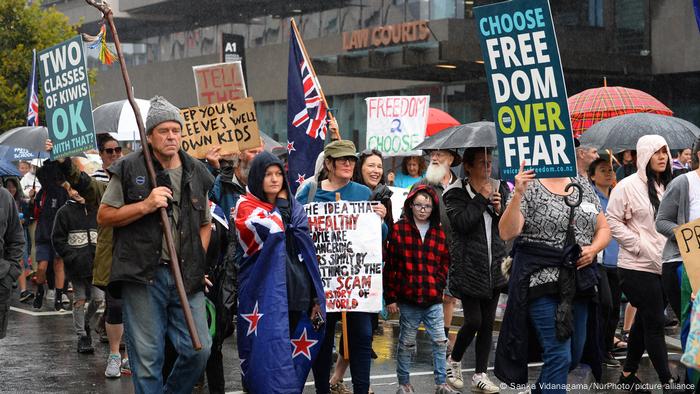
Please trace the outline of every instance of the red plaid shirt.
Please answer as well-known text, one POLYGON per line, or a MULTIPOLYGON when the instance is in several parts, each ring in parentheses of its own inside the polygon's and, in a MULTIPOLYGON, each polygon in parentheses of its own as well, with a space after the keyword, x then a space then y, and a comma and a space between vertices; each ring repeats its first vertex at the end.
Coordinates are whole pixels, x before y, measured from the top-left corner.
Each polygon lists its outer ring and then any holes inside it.
POLYGON ((383 278, 384 282, 384 294, 387 305, 401 300, 413 304, 428 306, 442 302, 443 290, 446 284, 449 258, 445 234, 441 227, 431 224, 424 240, 421 240, 420 232, 412 221, 404 217, 394 224, 388 240, 387 255, 383 278))

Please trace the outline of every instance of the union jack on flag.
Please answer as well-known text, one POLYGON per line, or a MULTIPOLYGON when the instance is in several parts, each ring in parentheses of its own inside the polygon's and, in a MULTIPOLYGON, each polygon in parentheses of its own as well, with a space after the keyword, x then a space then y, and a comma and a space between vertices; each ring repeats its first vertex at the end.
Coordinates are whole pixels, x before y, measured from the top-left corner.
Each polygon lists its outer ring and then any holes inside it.
POLYGON ((36 74, 36 50, 34 50, 33 53, 32 69, 28 86, 28 93, 27 116, 27 126, 39 126, 39 111, 38 88, 36 74))
POLYGON ((244 256, 251 256, 261 249, 266 238, 271 234, 283 232, 284 225, 280 213, 274 210, 272 205, 261 201, 249 194, 240 197, 232 215, 237 221, 236 225, 238 229, 237 233, 240 244, 243 246, 244 256))
POLYGON ((322 97, 321 87, 311 68, 310 61, 302 50, 301 38, 297 36, 296 29, 292 28, 290 36, 290 46, 288 70, 288 96, 287 100, 288 122, 289 184, 293 193, 305 179, 314 176, 314 165, 318 154, 322 151, 327 131, 328 109, 322 97))

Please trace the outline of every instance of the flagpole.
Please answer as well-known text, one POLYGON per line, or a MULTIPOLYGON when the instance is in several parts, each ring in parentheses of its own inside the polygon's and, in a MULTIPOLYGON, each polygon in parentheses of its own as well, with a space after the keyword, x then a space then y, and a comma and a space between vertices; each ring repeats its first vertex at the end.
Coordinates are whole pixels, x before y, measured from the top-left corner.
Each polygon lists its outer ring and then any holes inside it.
MULTIPOLYGON (((309 56, 302 38, 299 32, 294 18, 291 18, 291 23, 294 33, 296 36, 308 65, 310 71, 314 79, 318 82, 318 78, 317 76, 310 57, 309 56)), ((326 99, 325 95, 319 82, 317 85, 323 102, 329 110, 328 113, 331 121, 335 121, 335 118, 331 111, 326 99)), ((340 140, 341 138, 339 133, 337 130, 333 130, 336 135, 334 139, 340 140)))
MULTIPOLYGON (((114 41, 125 86, 128 100, 133 110, 139 131, 141 143, 149 178, 152 185, 157 185, 155 172, 150 151, 148 147, 143 119, 139 108, 133 94, 132 88, 120 42, 114 22, 111 8, 103 1, 97 4, 97 0, 85 0, 88 4, 98 9, 103 14, 103 18, 108 22, 114 41)), ((197 351, 202 350, 202 345, 198 335, 184 286, 180 270, 179 261, 175 247, 172 232, 172 227, 165 208, 159 208, 160 219, 169 253, 171 260, 169 266, 171 270, 187 327, 190 335, 193 348, 197 351)))

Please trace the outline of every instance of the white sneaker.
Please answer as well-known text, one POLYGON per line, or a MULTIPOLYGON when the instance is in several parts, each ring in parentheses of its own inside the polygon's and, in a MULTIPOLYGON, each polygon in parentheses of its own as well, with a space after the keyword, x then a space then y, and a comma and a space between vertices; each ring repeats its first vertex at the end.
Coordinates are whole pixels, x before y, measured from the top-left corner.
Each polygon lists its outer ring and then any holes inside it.
POLYGON ((121 356, 118 354, 110 354, 108 357, 107 363, 105 371, 105 376, 109 378, 117 378, 121 376, 121 372, 120 369, 122 361, 121 360, 121 356))
POLYGON ((403 385, 400 384, 396 393, 397 394, 411 394, 415 393, 413 386, 411 384, 407 384, 403 385))
POLYGON ((474 374, 472 378, 472 391, 478 391, 483 393, 494 394, 500 392, 499 387, 497 386, 491 381, 486 373, 481 373, 477 374, 474 374))
POLYGON ((46 294, 46 299, 49 300, 54 300, 55 298, 55 290, 53 289, 48 289, 47 293, 46 294))
POLYGON ((464 385, 463 377, 461 367, 461 362, 454 361, 450 358, 448 358, 446 376, 446 380, 448 384, 456 389, 463 389, 464 385))

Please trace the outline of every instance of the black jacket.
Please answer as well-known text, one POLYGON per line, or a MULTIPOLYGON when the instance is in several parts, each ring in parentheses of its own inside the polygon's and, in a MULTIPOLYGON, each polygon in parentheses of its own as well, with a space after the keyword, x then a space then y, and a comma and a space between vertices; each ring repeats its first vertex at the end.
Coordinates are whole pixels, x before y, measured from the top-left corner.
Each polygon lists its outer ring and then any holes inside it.
MULTIPOLYGON (((181 149, 179 154, 183 169, 180 202, 180 215, 176 231, 180 232, 180 242, 177 246, 180 268, 186 292, 190 294, 202 290, 204 276, 207 271, 207 261, 199 234, 200 224, 208 209, 207 194, 213 183, 213 177, 202 163, 192 158, 181 149)), ((153 278, 156 268, 160 263, 162 240, 162 231, 159 212, 155 211, 125 226, 114 228, 113 261, 109 287, 115 297, 120 297, 120 282, 129 282, 145 284, 153 278)), ((147 174, 143 151, 137 151, 121 159, 110 166, 109 172, 118 177, 122 185, 125 204, 137 203, 146 199, 153 188, 147 174)), ((153 160, 159 186, 169 186, 169 178, 158 161, 153 160)))
POLYGON ((55 179, 46 179, 47 183, 42 183, 43 186, 35 196, 33 203, 34 216, 36 220, 35 239, 35 243, 47 243, 51 242, 51 235, 55 217, 58 211, 69 199, 68 194, 64 188, 55 185, 55 179))
POLYGON ((91 278, 97 240, 97 229, 96 216, 97 212, 94 206, 88 206, 84 204, 80 204, 73 200, 69 200, 65 205, 58 210, 55 219, 52 234, 52 241, 54 249, 63 258, 65 267, 69 278, 74 279, 91 278))
MULTIPOLYGON (((482 299, 491 299, 495 292, 500 292, 506 285, 506 280, 501 271, 501 262, 507 255, 505 242, 499 237, 498 226, 500 215, 495 214, 488 199, 476 191, 474 198, 471 197, 466 188, 469 182, 465 179, 461 179, 448 186, 443 195, 452 234, 449 238, 449 248, 451 259, 449 278, 449 290, 456 298, 470 297, 482 299), (492 218, 491 231, 491 261, 489 262, 484 212, 488 212, 492 218)), ((508 190, 504 183, 501 183, 499 189, 503 203, 507 202, 508 190)))

